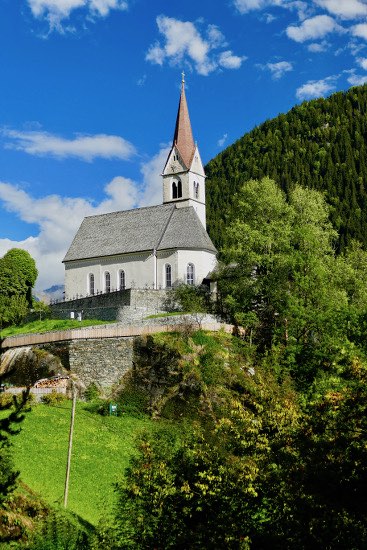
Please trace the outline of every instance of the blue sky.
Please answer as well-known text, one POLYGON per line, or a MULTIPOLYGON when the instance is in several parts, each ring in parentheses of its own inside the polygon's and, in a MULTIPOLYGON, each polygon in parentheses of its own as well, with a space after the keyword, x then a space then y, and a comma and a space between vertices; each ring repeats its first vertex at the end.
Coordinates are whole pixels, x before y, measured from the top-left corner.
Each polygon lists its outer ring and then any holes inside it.
POLYGON ((38 290, 63 281, 62 259, 83 216, 161 203, 161 172, 173 133, 182 71, 186 72, 186 89, 194 135, 205 163, 253 127, 307 99, 323 96, 367 81, 367 0, 187 0, 183 2, 156 0, 0 0, 0 256, 13 246, 26 248, 37 261, 39 271, 38 290))

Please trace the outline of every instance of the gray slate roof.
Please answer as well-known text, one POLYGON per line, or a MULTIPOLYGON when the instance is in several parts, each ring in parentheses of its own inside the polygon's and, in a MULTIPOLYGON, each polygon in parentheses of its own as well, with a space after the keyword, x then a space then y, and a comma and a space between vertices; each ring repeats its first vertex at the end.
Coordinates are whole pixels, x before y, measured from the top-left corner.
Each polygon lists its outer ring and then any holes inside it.
POLYGON ((216 253, 216 249, 207 233, 203 227, 193 207, 176 208, 174 204, 161 205, 86 217, 83 221, 63 261, 69 261, 153 250, 176 249, 197 249, 210 251, 216 253))

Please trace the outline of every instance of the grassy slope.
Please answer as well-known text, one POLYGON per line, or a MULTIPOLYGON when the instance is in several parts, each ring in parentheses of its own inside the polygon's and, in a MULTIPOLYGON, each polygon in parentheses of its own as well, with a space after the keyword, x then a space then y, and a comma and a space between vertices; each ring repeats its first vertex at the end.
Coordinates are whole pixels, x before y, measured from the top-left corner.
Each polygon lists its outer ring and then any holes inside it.
MULTIPOLYGON (((139 431, 145 428, 152 429, 154 425, 147 419, 138 419, 127 416, 117 417, 105 417, 85 411, 85 404, 78 403, 76 412, 69 492, 69 508, 89 522, 96 524, 102 515, 108 514, 112 509, 114 499, 113 484, 123 472, 133 452, 134 440, 139 431)), ((26 416, 21 433, 13 439, 14 445, 14 455, 16 466, 21 472, 21 479, 50 503, 62 503, 63 499, 70 417, 70 401, 60 406, 36 405, 26 416)))

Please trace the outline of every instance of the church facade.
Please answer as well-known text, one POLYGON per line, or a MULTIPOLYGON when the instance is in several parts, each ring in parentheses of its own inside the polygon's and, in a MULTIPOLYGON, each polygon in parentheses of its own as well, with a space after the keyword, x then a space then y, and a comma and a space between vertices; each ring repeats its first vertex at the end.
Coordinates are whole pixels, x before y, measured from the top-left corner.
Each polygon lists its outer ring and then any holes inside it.
POLYGON ((205 191, 205 174, 198 148, 193 139, 183 80, 172 146, 162 173, 163 201, 161 205, 86 217, 83 221, 63 261, 65 266, 65 299, 70 300, 75 297, 88 296, 131 288, 168 289, 180 283, 193 285, 205 282, 216 265, 216 250, 206 230, 205 191))

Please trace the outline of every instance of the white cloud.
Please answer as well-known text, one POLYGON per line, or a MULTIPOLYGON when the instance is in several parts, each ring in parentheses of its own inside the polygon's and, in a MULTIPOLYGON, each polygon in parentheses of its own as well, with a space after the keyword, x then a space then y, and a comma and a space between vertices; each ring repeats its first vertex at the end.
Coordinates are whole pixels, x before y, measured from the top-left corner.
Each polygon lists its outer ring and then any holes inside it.
POLYGON ((296 92, 296 97, 301 100, 316 98, 327 94, 335 89, 335 82, 338 77, 336 76, 331 76, 324 79, 318 81, 314 80, 309 81, 305 84, 298 88, 296 92))
POLYGON ((136 152, 135 147, 129 142, 123 138, 118 136, 102 134, 92 135, 78 135, 73 139, 66 139, 46 132, 36 131, 20 131, 5 129, 1 133, 7 140, 4 147, 23 151, 31 155, 42 156, 52 156, 58 158, 65 158, 74 157, 89 162, 98 157, 106 159, 130 159, 136 152))
POLYGON ((227 44, 225 38, 223 34, 216 25, 210 25, 208 26, 207 33, 208 38, 210 43, 213 48, 216 47, 226 46, 227 44))
POLYGON ((171 147, 164 143, 158 153, 147 162, 141 165, 141 172, 143 177, 141 186, 142 190, 139 196, 138 205, 141 206, 148 206, 162 203, 162 179, 161 174, 167 160, 171 147))
POLYGON ((311 39, 313 40, 321 38, 330 33, 335 32, 343 32, 343 28, 334 21, 334 19, 327 15, 317 15, 317 16, 307 19, 299 26, 289 26, 286 30, 287 36, 293 40, 301 43, 311 39))
POLYGON ((54 284, 63 282, 64 276, 64 269, 61 262, 82 220, 86 216, 127 209, 154 204, 162 204, 162 179, 159 175, 170 150, 167 146, 162 146, 161 150, 152 159, 141 165, 142 179, 138 182, 120 176, 116 177, 104 187, 105 195, 104 199, 98 204, 83 198, 62 197, 57 195, 49 195, 42 198, 35 198, 20 188, 9 183, 0 182, 0 202, 6 210, 13 213, 26 223, 36 224, 40 230, 36 236, 31 236, 21 241, 13 241, 9 239, 0 239, 0 256, 13 247, 23 248, 29 251, 36 261, 39 272, 39 277, 36 284, 37 290, 42 290, 54 284))
POLYGON ((219 140, 218 138, 217 144, 219 147, 223 147, 224 143, 227 141, 228 135, 227 133, 224 133, 222 137, 219 140))
MULTIPOLYGON (((367 81, 367 75, 359 75, 355 74, 354 70, 352 70, 350 75, 347 79, 351 86, 359 86, 365 84, 367 81)), ((367 60, 363 60, 366 61, 367 61, 367 60)))
POLYGON ((248 58, 245 56, 238 56, 233 54, 231 50, 229 50, 222 52, 219 56, 218 60, 218 64, 222 67, 228 69, 237 69, 241 67, 243 61, 244 61, 248 58))
POLYGON ((315 53, 320 53, 324 52, 329 48, 330 44, 325 40, 319 43, 312 43, 307 46, 307 48, 310 52, 315 53))
POLYGON ((242 14, 249 12, 249 11, 262 9, 272 3, 267 0, 234 0, 234 4, 238 11, 242 14))
MULTIPOLYGON (((234 0, 233 2, 235 7, 241 14, 245 14, 251 11, 260 10, 266 8, 277 7, 284 8, 297 11, 300 19, 304 19, 311 10, 309 5, 305 1, 299 0, 234 0)), ((269 22, 272 20, 272 16, 270 15, 271 20, 266 22, 269 22)))
POLYGON ((157 17, 157 23, 159 31, 164 36, 164 44, 157 42, 150 46, 145 59, 155 64, 162 65, 166 60, 173 65, 181 65, 187 62, 190 66, 193 64, 196 71, 200 74, 206 76, 212 72, 220 66, 224 68, 236 69, 240 67, 242 62, 245 58, 234 55, 230 50, 219 52, 215 52, 216 49, 226 47, 225 39, 218 27, 211 25, 207 28, 206 35, 202 36, 195 25, 189 21, 182 21, 161 15, 157 17))
POLYGON ((358 58, 357 61, 360 66, 365 70, 367 71, 367 58, 358 58))
POLYGON ((275 19, 276 21, 276 17, 269 13, 265 13, 263 17, 263 20, 268 24, 272 23, 275 19))
POLYGON ((273 63, 267 63, 263 68, 267 69, 271 72, 273 80, 277 80, 281 78, 287 72, 293 71, 293 67, 292 63, 285 61, 279 61, 281 62, 273 63))
POLYGON ((352 19, 367 16, 367 5, 364 0, 313 0, 317 5, 325 9, 333 15, 340 17, 344 19, 352 19))
POLYGON ((141 87, 145 85, 147 79, 147 75, 145 74, 136 81, 138 82, 136 82, 139 87, 141 87))
POLYGON ((363 23, 355 25, 351 29, 351 31, 353 35, 354 36, 365 39, 367 40, 367 23, 363 23))
POLYGON ((63 20, 68 19, 74 10, 84 8, 87 12, 89 16, 95 16, 104 17, 108 16, 111 10, 127 10, 128 4, 126 0, 27 0, 33 16, 40 19, 43 18, 47 20, 51 30, 56 30, 63 33, 65 29, 62 25, 63 20))

